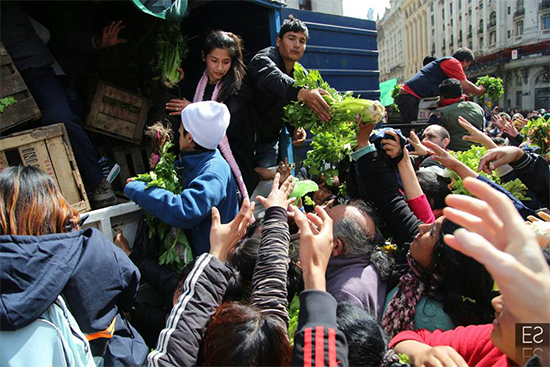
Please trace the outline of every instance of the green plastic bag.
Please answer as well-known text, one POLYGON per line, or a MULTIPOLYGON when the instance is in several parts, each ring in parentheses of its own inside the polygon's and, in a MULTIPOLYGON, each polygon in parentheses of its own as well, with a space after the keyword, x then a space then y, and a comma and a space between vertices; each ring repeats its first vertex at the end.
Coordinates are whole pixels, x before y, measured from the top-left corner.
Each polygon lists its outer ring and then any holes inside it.
POLYGON ((185 17, 188 13, 188 0, 167 0, 132 0, 133 4, 140 10, 145 13, 164 20, 173 21, 178 21, 185 17))
POLYGON ((388 106, 394 103, 394 100, 391 95, 394 87, 397 83, 397 79, 396 78, 384 82, 379 84, 380 92, 380 101, 383 106, 388 106))

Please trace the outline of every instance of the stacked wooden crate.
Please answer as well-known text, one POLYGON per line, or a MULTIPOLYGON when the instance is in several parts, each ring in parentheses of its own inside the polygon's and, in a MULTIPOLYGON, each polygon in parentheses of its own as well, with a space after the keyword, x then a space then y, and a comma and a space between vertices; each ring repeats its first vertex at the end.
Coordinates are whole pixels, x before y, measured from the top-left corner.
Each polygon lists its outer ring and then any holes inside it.
POLYGON ((53 177, 66 200, 79 212, 89 211, 90 207, 86 193, 67 134, 64 124, 56 124, 49 126, 16 133, 0 139, 0 170, 15 165, 33 166, 39 168, 53 177))
POLYGON ((10 129, 30 120, 35 120, 41 118, 41 112, 29 91, 22 77, 15 66, 6 49, 2 43, 0 43, 0 99, 5 99, 12 98, 15 103, 11 104, 4 108, 0 115, 0 132, 10 129))

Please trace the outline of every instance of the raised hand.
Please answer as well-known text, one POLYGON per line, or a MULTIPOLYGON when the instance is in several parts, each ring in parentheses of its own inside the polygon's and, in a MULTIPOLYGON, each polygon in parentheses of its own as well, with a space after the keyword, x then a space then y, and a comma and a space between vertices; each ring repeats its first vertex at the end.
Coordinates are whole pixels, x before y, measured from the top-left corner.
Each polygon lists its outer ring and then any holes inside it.
POLYGON ((333 222, 324 209, 318 206, 314 208, 318 216, 311 214, 306 215, 293 205, 290 206, 291 210, 294 214, 294 219, 300 230, 300 241, 299 256, 304 278, 305 289, 312 289, 326 291, 326 282, 325 275, 329 260, 334 246, 333 235, 333 222))
POLYGON ((449 207, 444 209, 443 213, 450 220, 465 228, 457 230, 453 235, 446 235, 444 241, 451 247, 473 258, 484 265, 497 283, 506 305, 507 310, 520 322, 550 322, 550 270, 543 256, 534 233, 528 228, 510 200, 503 194, 493 189, 487 184, 475 179, 464 179, 465 188, 479 199, 461 195, 450 195, 445 199, 449 207))
POLYGON ((518 160, 524 155, 524 151, 519 148, 511 146, 507 146, 505 147, 500 147, 493 149, 489 150, 482 158, 479 163, 478 171, 482 171, 490 175, 492 171, 501 166, 507 164, 514 162, 518 160))
POLYGON ((230 222, 226 224, 221 224, 220 215, 218 209, 215 207, 212 208, 212 224, 210 234, 210 241, 211 245, 210 254, 219 259, 220 261, 225 262, 228 254, 244 236, 249 225, 252 221, 254 209, 254 203, 250 203, 249 199, 245 199, 237 216, 230 222))
POLYGON ((461 116, 458 117, 458 123, 466 130, 467 130, 470 135, 464 135, 461 139, 474 142, 481 144, 488 149, 492 149, 498 146, 486 135, 461 116))
POLYGON ((403 151, 403 150, 400 144, 400 138, 396 131, 391 130, 387 130, 386 133, 393 137, 395 139, 382 139, 380 143, 384 144, 383 148, 382 148, 389 157, 393 159, 394 158, 398 157, 403 151))
POLYGON ((281 174, 276 173, 269 196, 266 198, 262 196, 257 196, 256 199, 266 210, 273 206, 277 206, 281 207, 285 209, 289 207, 287 206, 293 202, 294 202, 295 198, 289 198, 289 196, 292 192, 294 188, 295 184, 292 176, 289 176, 279 188, 280 178, 281 174))
POLYGON ((104 48, 113 46, 127 42, 127 40, 123 38, 118 38, 120 31, 126 27, 122 24, 122 20, 116 21, 111 22, 108 26, 104 27, 101 37, 99 41, 99 47, 104 48))
POLYGON ((408 142, 413 146, 414 150, 408 153, 411 155, 421 156, 425 156, 429 154, 429 149, 424 146, 419 138, 414 131, 410 131, 410 137, 408 138, 408 142))

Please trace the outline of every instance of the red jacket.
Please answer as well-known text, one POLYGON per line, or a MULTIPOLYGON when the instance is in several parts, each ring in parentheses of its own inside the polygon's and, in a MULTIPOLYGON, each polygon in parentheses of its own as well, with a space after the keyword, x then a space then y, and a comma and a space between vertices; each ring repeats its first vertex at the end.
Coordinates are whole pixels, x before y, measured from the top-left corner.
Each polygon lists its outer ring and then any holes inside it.
POLYGON ((408 340, 413 340, 433 347, 438 346, 450 346, 456 350, 464 359, 469 366, 478 366, 482 367, 489 366, 499 367, 518 366, 511 360, 492 343, 490 336, 493 326, 491 323, 486 325, 472 325, 465 327, 458 327, 454 330, 444 331, 438 330, 431 332, 426 330, 404 331, 396 335, 390 343, 389 347, 393 347, 400 342, 408 340))

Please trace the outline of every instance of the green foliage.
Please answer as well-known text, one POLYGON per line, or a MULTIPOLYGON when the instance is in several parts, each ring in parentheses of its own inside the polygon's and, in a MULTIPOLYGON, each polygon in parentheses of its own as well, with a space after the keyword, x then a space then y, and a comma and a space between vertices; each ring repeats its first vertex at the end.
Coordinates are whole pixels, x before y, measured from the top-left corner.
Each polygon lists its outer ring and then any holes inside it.
POLYGON ((486 88, 486 91, 484 95, 480 96, 480 100, 483 106, 487 97, 496 103, 500 97, 504 94, 503 82, 501 78, 486 76, 479 77, 476 83, 477 86, 482 86, 486 88))
POLYGON ((163 22, 157 35, 156 45, 157 59, 153 62, 155 71, 160 73, 159 78, 166 87, 171 88, 176 86, 180 73, 176 70, 180 67, 182 61, 187 57, 188 51, 187 38, 181 33, 181 22, 163 22))
MULTIPOLYGON (((503 183, 499 177, 493 172, 490 176, 483 172, 480 172, 481 175, 501 186, 513 195, 513 196, 522 201, 527 201, 532 200, 525 195, 527 187, 518 179, 503 183)), ((460 161, 473 170, 477 171, 481 159, 485 154, 487 150, 483 147, 473 145, 468 151, 456 152, 451 153, 460 161)), ((450 187, 453 194, 459 194, 472 196, 465 188, 462 179, 453 171, 451 176, 452 182, 450 187)))
POLYGON ((295 186, 289 197, 297 199, 295 200, 295 204, 296 206, 298 202, 300 198, 301 198, 308 193, 317 191, 319 188, 317 184, 313 181, 309 180, 305 180, 301 181, 297 178, 294 178, 295 186))
POLYGON ((531 120, 524 127, 521 132, 525 136, 526 136, 531 143, 541 148, 540 154, 547 157, 550 152, 550 117, 546 122, 541 116, 540 118, 531 120))
POLYGON ((0 113, 3 113, 5 108, 6 108, 18 102, 17 101, 13 96, 7 96, 9 97, 0 98, 0 113))
POLYGON ((398 84, 396 84, 393 89, 391 93, 391 97, 394 99, 396 99, 399 94, 400 89, 401 91, 402 85, 398 84))
MULTIPOLYGON (((169 266, 177 272, 181 272, 187 263, 191 261, 193 257, 188 241, 183 230, 173 228, 159 219, 147 213, 145 217, 149 230, 149 237, 156 237, 160 245, 159 252, 159 264, 169 266)), ((161 152, 159 161, 153 170, 148 173, 138 175, 135 179, 147 183, 146 188, 157 187, 164 189, 176 194, 181 194, 182 190, 178 175, 174 166, 176 155, 170 151, 173 144, 168 138, 161 147, 161 152)))
POLYGON ((410 359, 408 355, 407 354, 399 353, 398 352, 397 356, 399 359, 399 363, 404 364, 410 364, 410 359))
POLYGON ((301 65, 295 64, 294 73, 295 85, 312 89, 322 88, 330 94, 322 96, 332 108, 330 112, 332 117, 329 122, 322 122, 312 110, 300 101, 292 103, 286 106, 284 120, 297 128, 301 127, 310 130, 313 135, 312 148, 308 153, 304 164, 310 168, 310 173, 319 175, 323 174, 328 177, 337 175, 336 164, 343 159, 348 159, 356 144, 357 127, 355 123, 356 115, 360 115, 362 123, 378 123, 384 115, 384 107, 377 101, 366 100, 353 97, 351 92, 339 93, 324 80, 318 70, 310 70, 307 74, 301 65))
POLYGON ((288 334, 291 344, 294 345, 294 336, 297 328, 299 316, 300 308, 300 303, 298 295, 296 294, 293 299, 289 307, 289 321, 288 334))

